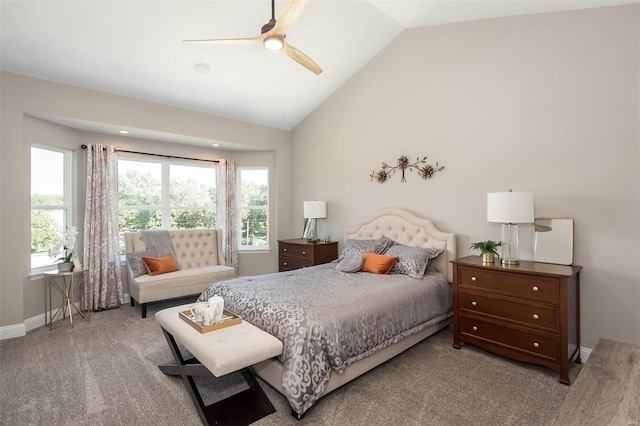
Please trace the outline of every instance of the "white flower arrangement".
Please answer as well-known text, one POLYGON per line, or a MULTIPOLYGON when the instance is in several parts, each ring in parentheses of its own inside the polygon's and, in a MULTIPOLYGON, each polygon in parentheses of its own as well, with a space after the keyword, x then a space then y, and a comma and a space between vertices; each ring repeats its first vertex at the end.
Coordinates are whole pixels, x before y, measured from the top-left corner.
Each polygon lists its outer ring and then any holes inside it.
POLYGON ((62 238, 54 240, 48 251, 49 257, 54 258, 61 256, 55 261, 71 262, 75 247, 76 239, 78 232, 76 226, 69 226, 63 233, 62 238))

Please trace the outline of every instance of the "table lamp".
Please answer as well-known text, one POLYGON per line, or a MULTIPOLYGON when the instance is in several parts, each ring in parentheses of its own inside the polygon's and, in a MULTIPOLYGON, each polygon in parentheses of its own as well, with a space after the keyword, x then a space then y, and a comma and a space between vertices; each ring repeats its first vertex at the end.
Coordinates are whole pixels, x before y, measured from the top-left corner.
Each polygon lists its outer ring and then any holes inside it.
POLYGON ((319 241, 317 234, 317 219, 325 218, 327 217, 326 208, 326 201, 304 201, 303 206, 305 222, 305 226, 303 236, 305 238, 310 242, 315 242, 319 241))
POLYGON ((507 265, 515 265, 519 264, 518 253, 518 223, 534 223, 534 198, 532 193, 526 192, 513 192, 510 190, 506 192, 487 193, 487 222, 493 222, 502 223, 502 264, 507 265))

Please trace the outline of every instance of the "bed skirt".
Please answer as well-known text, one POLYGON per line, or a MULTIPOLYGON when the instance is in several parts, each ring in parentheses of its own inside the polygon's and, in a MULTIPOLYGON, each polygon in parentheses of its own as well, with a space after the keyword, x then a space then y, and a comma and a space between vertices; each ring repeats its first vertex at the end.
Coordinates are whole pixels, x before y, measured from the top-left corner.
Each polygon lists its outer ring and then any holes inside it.
MULTIPOLYGON (((343 373, 337 373, 333 372, 324 392, 323 396, 327 394, 403 352, 409 348, 451 324, 453 318, 448 318, 439 322, 429 326, 421 331, 405 338, 392 345, 386 347, 365 358, 362 359, 346 367, 343 373)), ((286 396, 286 393, 282 386, 282 365, 277 358, 272 358, 254 365, 252 368, 257 375, 280 393, 286 396)))

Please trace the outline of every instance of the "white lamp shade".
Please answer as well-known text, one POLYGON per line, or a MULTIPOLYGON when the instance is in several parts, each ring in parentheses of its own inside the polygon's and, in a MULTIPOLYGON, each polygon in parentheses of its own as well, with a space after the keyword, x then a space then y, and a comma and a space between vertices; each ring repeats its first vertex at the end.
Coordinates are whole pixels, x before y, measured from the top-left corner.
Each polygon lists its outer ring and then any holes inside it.
POLYGON ((304 219, 314 219, 325 218, 327 217, 326 208, 326 201, 304 201, 304 219))
POLYGON ((532 193, 526 192, 498 192, 487 194, 487 222, 510 223, 534 223, 534 197, 532 193))

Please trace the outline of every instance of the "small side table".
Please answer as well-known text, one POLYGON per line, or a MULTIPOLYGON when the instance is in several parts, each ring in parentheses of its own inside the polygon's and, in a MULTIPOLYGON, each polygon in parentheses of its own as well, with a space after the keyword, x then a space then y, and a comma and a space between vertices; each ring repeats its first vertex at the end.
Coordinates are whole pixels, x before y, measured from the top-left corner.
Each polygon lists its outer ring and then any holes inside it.
MULTIPOLYGON (((73 313, 74 309, 82 318, 86 318, 81 309, 78 309, 74 303, 74 296, 78 290, 81 294, 81 307, 84 306, 85 297, 84 284, 86 277, 86 271, 61 272, 59 271, 50 271, 44 273, 45 279, 45 297, 49 313, 48 322, 44 323, 49 325, 52 331, 53 325, 60 319, 65 319, 68 312, 72 328, 73 328, 73 313), (62 303, 53 313, 52 300, 52 294, 54 287, 62 297, 62 303)), ((87 318, 90 322, 90 309, 87 312, 87 318)))

